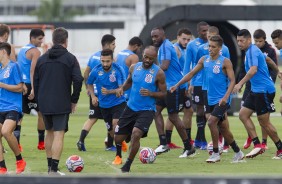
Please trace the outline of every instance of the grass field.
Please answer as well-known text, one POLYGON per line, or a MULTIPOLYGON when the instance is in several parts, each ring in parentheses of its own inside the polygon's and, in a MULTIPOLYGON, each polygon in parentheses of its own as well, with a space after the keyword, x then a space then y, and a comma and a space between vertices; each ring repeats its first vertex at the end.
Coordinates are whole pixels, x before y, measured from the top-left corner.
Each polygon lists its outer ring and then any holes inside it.
MULTIPOLYGON (((198 176, 207 175, 219 175, 224 174, 225 176, 252 175, 258 176, 267 175, 281 175, 282 165, 280 160, 271 160, 277 149, 272 141, 268 138, 268 145, 269 149, 263 154, 253 159, 246 160, 246 163, 234 164, 230 163, 234 154, 230 148, 229 153, 223 153, 221 157, 221 162, 214 164, 208 164, 204 162, 208 157, 207 151, 197 150, 197 154, 194 158, 184 159, 177 158, 183 151, 180 149, 174 149, 167 153, 158 156, 154 164, 147 165, 140 162, 138 156, 135 160, 131 169, 131 175, 144 175, 148 176, 158 174, 171 176, 172 175, 194 175, 198 176)), ((71 116, 69 124, 69 130, 65 137, 65 145, 59 166, 61 171, 66 173, 71 176, 78 175, 112 175, 110 176, 120 175, 119 166, 113 166, 111 163, 115 156, 115 152, 109 152, 104 150, 104 141, 106 134, 106 129, 103 121, 99 120, 93 127, 86 139, 86 144, 87 152, 79 152, 76 147, 76 143, 79 137, 82 126, 88 115, 88 100, 85 91, 82 91, 78 107, 77 112, 71 116), (69 156, 74 154, 80 155, 84 159, 85 167, 82 173, 76 174, 68 172, 65 166, 65 161, 69 156)), ((26 115, 22 126, 21 143, 23 147, 22 155, 27 162, 27 171, 22 175, 47 175, 47 164, 45 152, 37 150, 37 139, 36 117, 32 116, 26 115)), ((246 138, 246 132, 238 117, 229 117, 231 129, 236 140, 241 148, 246 138)), ((147 138, 142 139, 141 146, 156 148, 159 143, 158 136, 154 123, 151 127, 147 138)), ((8 151, 5 156, 7 166, 10 173, 14 173, 15 167, 15 159, 6 142, 3 140, 5 147, 8 151)), ((280 116, 271 117, 271 122, 275 125, 282 138, 282 124, 280 116)), ((275 100, 277 112, 280 112, 281 106, 278 101, 281 91, 278 89, 275 100)), ((176 131, 174 131, 172 140, 178 145, 183 145, 176 131)), ((194 138, 196 130, 195 117, 193 117, 192 137, 194 138)), ((206 127, 206 132, 207 140, 211 140, 209 129, 206 127)), ((258 126, 257 131, 261 138, 261 132, 258 126)), ((123 162, 127 157, 127 152, 123 156, 123 162)), ((251 150, 242 150, 246 154, 251 150)), ((254 121, 258 124, 254 116, 254 121)))

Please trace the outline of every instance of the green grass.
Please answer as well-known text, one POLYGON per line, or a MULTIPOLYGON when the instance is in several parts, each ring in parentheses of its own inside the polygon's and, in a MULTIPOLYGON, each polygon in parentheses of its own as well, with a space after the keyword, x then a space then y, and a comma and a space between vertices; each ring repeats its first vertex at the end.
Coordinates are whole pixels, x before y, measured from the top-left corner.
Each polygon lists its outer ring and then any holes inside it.
MULTIPOLYGON (((246 163, 234 164, 230 163, 234 154, 232 150, 227 153, 222 154, 221 158, 221 162, 214 164, 208 164, 204 162, 208 157, 207 151, 197 150, 197 154, 194 158, 184 159, 177 158, 183 151, 180 149, 172 150, 169 152, 158 156, 154 164, 143 164, 139 161, 138 154, 135 159, 131 169, 131 175, 143 175, 150 176, 158 174, 163 175, 194 175, 198 176, 207 175, 219 175, 224 174, 225 176, 252 175, 258 176, 267 175, 281 175, 282 165, 280 164, 281 160, 271 160, 275 154, 276 148, 274 144, 269 137, 268 142, 269 150, 253 159, 248 159, 246 163)), ((93 127, 86 139, 86 144, 87 152, 79 152, 76 147, 76 143, 79 137, 81 129, 88 116, 88 100, 85 91, 82 91, 78 107, 77 112, 71 116, 69 124, 69 131, 65 136, 65 143, 63 152, 59 166, 61 170, 69 175, 112 175, 110 176, 120 175, 119 170, 120 166, 113 166, 111 163, 115 156, 115 152, 109 152, 104 150, 104 139, 106 135, 106 129, 103 121, 99 120, 93 127), (81 174, 68 173, 65 165, 65 161, 69 156, 74 154, 80 155, 84 159, 85 167, 81 174)), ((26 114, 22 127, 21 143, 24 149, 22 154, 27 162, 27 171, 23 175, 47 175, 47 164, 45 152, 37 150, 37 138, 36 117, 27 115, 26 114)), ((238 117, 229 117, 231 130, 239 146, 242 147, 246 137, 246 132, 238 117)), ((158 135, 154 123, 151 126, 147 139, 142 139, 141 146, 156 148, 159 143, 158 135)), ((5 147, 8 151, 5 155, 6 162, 8 169, 14 173, 15 167, 15 158, 5 141, 3 140, 5 147)), ((281 117, 271 117, 271 122, 275 125, 282 138, 282 126, 281 117)), ((172 140, 178 145, 183 145, 176 131, 174 131, 172 140)), ((281 92, 278 90, 275 100, 278 113, 280 110, 280 105, 278 101, 281 92)), ((192 137, 194 138, 196 129, 195 121, 195 117, 193 117, 192 137)), ((252 118, 256 122, 258 135, 261 137, 261 132, 255 117, 252 118)), ((207 140, 211 140, 209 129, 206 127, 206 132, 207 140)), ((123 162, 127 157, 127 152, 123 156, 123 162)), ((251 150, 242 150, 246 154, 251 150)))

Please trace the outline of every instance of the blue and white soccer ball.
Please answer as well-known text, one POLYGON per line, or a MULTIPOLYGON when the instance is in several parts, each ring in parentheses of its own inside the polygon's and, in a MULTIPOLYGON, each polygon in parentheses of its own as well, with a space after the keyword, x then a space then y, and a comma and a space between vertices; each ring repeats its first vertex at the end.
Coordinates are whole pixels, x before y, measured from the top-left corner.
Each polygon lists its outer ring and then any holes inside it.
POLYGON ((150 164, 154 163, 155 160, 157 155, 156 154, 155 152, 152 148, 146 147, 144 148, 140 151, 139 156, 140 161, 144 164, 150 164))
POLYGON ((83 160, 80 156, 76 155, 73 155, 69 157, 66 161, 66 166, 70 173, 71 172, 81 172, 83 170, 84 166, 84 162, 83 160))

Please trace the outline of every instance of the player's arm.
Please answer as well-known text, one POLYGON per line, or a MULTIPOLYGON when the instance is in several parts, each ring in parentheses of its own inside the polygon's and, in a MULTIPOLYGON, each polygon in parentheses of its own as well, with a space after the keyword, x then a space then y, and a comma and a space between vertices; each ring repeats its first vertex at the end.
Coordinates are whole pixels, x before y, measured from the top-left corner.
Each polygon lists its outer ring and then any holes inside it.
POLYGON ((232 63, 231 62, 229 59, 225 58, 224 61, 224 66, 223 66, 226 72, 226 74, 230 82, 227 90, 223 98, 220 100, 219 105, 224 105, 226 104, 229 97, 235 85, 235 76, 232 63))
POLYGON ((11 49, 10 60, 15 61, 17 61, 16 56, 15 48, 14 45, 11 44, 11 49))
POLYGON ((178 47, 176 46, 174 46, 175 49, 179 60, 180 56, 181 58, 181 53, 178 47))
POLYGON ((139 57, 135 54, 131 54, 131 55, 127 57, 125 62, 127 67, 129 67, 133 64, 135 64, 139 62, 139 57))
POLYGON ((249 70, 246 74, 239 82, 239 83, 234 86, 233 93, 238 93, 239 91, 245 83, 249 81, 257 72, 257 66, 251 66, 249 70))
POLYGON ((34 48, 28 51, 30 52, 26 54, 30 54, 31 60, 30 76, 31 86, 31 93, 30 93, 28 98, 31 100, 34 98, 34 89, 33 80, 35 68, 37 61, 41 54, 39 50, 36 48, 34 48))
POLYGON ((95 72, 96 71, 92 70, 87 80, 87 90, 89 95, 91 96, 92 102, 93 105, 96 106, 98 105, 98 99, 94 92, 94 87, 93 87, 95 79, 95 72))
POLYGON ((2 88, 12 92, 22 92, 23 88, 23 83, 22 82, 17 84, 18 85, 11 85, 0 82, 0 88, 2 88))
POLYGON ((267 56, 266 58, 266 62, 269 67, 273 70, 274 70, 277 75, 279 73, 279 69, 277 65, 275 63, 271 58, 267 56))
POLYGON ((143 88, 140 89, 140 92, 141 96, 149 96, 155 98, 164 98, 166 95, 166 87, 165 76, 164 71, 160 69, 157 74, 156 79, 156 84, 158 87, 159 91, 155 92, 152 92, 147 89, 143 88))
POLYGON ((191 70, 193 71, 191 71, 182 78, 177 84, 172 87, 171 87, 170 91, 171 89, 171 92, 173 92, 181 85, 191 80, 191 78, 201 70, 203 69, 204 65, 204 61, 205 57, 203 56, 199 61, 197 65, 191 70))
POLYGON ((127 79, 123 85, 119 88, 116 90, 116 96, 119 97, 123 95, 123 92, 130 88, 132 85, 132 75, 134 68, 136 64, 132 64, 134 65, 131 65, 129 69, 129 73, 127 79))
POLYGON ((88 66, 87 66, 84 72, 84 75, 83 75, 86 88, 87 90, 87 82, 89 75, 91 71, 90 67, 88 66))

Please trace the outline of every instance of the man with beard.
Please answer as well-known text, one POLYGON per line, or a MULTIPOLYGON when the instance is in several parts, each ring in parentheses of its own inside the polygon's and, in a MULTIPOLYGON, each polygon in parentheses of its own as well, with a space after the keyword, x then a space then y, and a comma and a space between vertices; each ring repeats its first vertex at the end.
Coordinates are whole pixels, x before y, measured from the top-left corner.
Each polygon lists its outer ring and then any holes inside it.
MULTIPOLYGON (((143 62, 136 63, 130 67, 129 71, 129 75, 126 81, 123 85, 117 92, 117 96, 122 95, 124 91, 131 87, 131 94, 127 103, 127 105, 119 121, 115 131, 115 141, 116 145, 120 144, 131 134, 131 139, 130 152, 126 162, 121 169, 122 172, 129 172, 132 163, 140 147, 140 139, 147 136, 148 131, 151 124, 153 120, 156 109, 156 98, 164 98, 166 94, 166 87, 165 76, 163 70, 158 66, 154 63, 157 56, 157 52, 154 46, 150 46, 145 48, 143 55, 143 62)), ((117 149, 117 156, 119 155, 121 158, 121 151, 117 149)))
POLYGON ((162 111, 166 106, 169 120, 173 123, 177 130, 183 142, 184 148, 183 153, 178 158, 185 158, 191 156, 196 152, 193 146, 192 147, 188 138, 184 125, 180 118, 178 113, 183 109, 185 90, 185 83, 181 86, 175 91, 172 94, 169 90, 172 86, 176 84, 183 76, 181 67, 177 56, 176 51, 172 44, 166 37, 163 28, 158 27, 151 30, 151 36, 154 46, 159 47, 158 54, 158 60, 161 69, 165 72, 167 89, 167 95, 165 99, 160 99, 156 102, 156 106, 157 112, 156 111, 155 121, 160 140, 160 146, 154 150, 158 154, 160 154, 168 151, 169 149, 164 131, 164 122, 163 118, 162 111))

